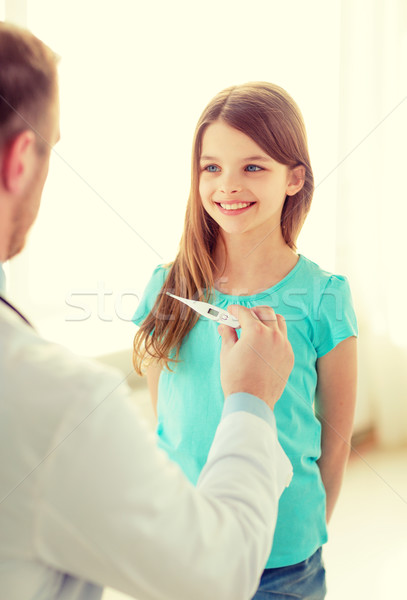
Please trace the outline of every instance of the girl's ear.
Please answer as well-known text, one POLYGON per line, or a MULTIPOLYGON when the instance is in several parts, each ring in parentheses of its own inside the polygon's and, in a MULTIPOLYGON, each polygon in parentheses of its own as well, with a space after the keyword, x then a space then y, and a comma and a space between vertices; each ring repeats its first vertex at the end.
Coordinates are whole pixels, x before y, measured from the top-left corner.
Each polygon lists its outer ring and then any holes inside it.
POLYGON ((26 186, 28 181, 30 180, 35 152, 35 135, 33 131, 29 130, 25 130, 20 133, 8 144, 4 150, 2 162, 2 170, 1 174, 4 187, 7 191, 13 194, 19 194, 26 186))
POLYGON ((287 195, 292 196, 299 192, 302 188, 304 184, 305 180, 305 173, 306 173, 304 165, 299 165, 289 171, 289 176, 287 188, 286 193, 287 195))

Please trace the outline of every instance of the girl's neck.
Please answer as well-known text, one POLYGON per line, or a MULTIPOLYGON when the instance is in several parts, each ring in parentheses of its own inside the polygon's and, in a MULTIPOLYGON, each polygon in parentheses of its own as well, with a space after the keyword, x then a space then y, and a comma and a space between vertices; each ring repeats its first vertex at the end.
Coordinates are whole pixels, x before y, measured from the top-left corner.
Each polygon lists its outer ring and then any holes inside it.
POLYGON ((243 235, 231 235, 223 233, 217 243, 214 256, 216 268, 214 275, 215 288, 223 293, 233 295, 252 295, 261 291, 267 289, 281 281, 294 267, 298 260, 298 255, 285 243, 280 230, 262 239, 253 240, 252 236, 243 235))

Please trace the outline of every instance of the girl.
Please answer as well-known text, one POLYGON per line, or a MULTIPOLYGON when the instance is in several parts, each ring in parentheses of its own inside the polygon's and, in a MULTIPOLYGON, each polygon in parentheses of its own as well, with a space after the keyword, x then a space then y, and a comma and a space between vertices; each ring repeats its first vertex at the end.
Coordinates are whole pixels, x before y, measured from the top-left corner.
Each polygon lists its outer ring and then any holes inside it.
POLYGON ((349 450, 355 399, 356 375, 356 322, 347 281, 344 277, 331 274, 296 252, 296 240, 310 207, 314 187, 303 120, 298 107, 284 90, 272 84, 259 82, 228 88, 217 95, 205 109, 197 125, 193 144, 192 181, 179 253, 173 263, 155 270, 133 320, 140 326, 134 340, 134 363, 138 374, 146 365, 149 389, 158 418, 158 442, 195 485, 207 457, 222 410, 224 400, 220 382, 219 364, 220 340, 216 325, 167 295, 167 291, 186 298, 204 300, 223 308, 231 304, 249 306, 269 304, 286 318, 289 339, 295 353, 295 365, 284 392, 275 409, 280 442, 292 463, 295 472, 292 482, 282 495, 272 551, 254 599, 291 597, 318 600, 325 597, 325 574, 321 557, 321 547, 327 540, 327 525, 337 498, 349 450))

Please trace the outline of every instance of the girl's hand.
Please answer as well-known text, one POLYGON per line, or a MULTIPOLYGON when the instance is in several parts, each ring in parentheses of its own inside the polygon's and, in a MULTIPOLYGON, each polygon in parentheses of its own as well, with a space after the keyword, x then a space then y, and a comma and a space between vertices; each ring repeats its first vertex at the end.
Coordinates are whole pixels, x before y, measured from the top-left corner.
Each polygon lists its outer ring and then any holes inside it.
POLYGON ((240 306, 229 306, 228 311, 238 318, 241 325, 241 335, 239 340, 234 329, 229 327, 220 325, 218 330, 222 338, 222 346, 220 358, 221 364, 221 382, 225 397, 237 392, 246 392, 261 398, 272 410, 283 391, 294 364, 294 355, 287 337, 287 330, 284 318, 280 315, 276 315, 273 309, 267 306, 260 306, 250 309, 240 306))

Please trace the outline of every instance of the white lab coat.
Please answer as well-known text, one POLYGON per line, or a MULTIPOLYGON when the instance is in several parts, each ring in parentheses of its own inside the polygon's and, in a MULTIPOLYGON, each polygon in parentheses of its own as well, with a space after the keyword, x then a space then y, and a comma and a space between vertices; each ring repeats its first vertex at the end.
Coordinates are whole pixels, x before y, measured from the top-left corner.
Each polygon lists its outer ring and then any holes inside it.
POLYGON ((129 391, 121 376, 92 362, 77 358, 66 350, 41 338, 7 307, 0 303, 0 598, 6 600, 93 600, 101 597, 103 585, 109 586, 142 600, 248 600, 255 591, 262 568, 269 554, 279 498, 290 477, 291 465, 278 443, 274 424, 243 410, 223 416, 211 452, 196 490, 185 478, 178 468, 155 446, 154 437, 145 427, 129 398, 129 391))

